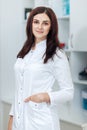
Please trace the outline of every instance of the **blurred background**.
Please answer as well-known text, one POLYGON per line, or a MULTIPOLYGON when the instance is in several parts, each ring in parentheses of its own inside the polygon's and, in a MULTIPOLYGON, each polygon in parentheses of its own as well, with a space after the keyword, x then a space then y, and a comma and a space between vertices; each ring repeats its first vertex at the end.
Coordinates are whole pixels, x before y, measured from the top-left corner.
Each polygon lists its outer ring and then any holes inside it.
MULTIPOLYGON (((63 105, 60 104, 58 111, 59 116, 61 125, 61 130, 87 130, 87 77, 87 71, 86 73, 87 65, 87 1, 85 0, 7 0, 9 1, 4 0, 0 0, 0 130, 7 130, 8 119, 9 115, 10 108, 14 98, 15 85, 14 78, 14 62, 15 64, 17 54, 23 45, 23 44, 26 39, 26 34, 25 32, 27 19, 32 9, 38 6, 47 6, 52 8, 56 14, 57 18, 58 18, 59 32, 60 45, 67 55, 70 64, 71 74, 72 72, 72 77, 75 89, 74 99, 72 103, 67 103, 63 105), (80 79, 79 76, 83 76, 80 79)), ((55 84, 54 88, 56 89, 57 85, 55 84)))

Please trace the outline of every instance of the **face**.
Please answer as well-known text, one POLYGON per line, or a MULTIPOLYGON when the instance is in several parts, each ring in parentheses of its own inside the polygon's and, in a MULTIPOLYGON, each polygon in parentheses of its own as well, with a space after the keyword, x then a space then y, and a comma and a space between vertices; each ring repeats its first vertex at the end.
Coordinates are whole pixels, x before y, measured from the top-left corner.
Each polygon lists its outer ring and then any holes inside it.
POLYGON ((42 14, 38 14, 33 17, 32 27, 32 31, 35 38, 35 41, 36 43, 46 39, 47 36, 49 32, 51 26, 51 22, 49 18, 45 13, 40 13, 42 14))

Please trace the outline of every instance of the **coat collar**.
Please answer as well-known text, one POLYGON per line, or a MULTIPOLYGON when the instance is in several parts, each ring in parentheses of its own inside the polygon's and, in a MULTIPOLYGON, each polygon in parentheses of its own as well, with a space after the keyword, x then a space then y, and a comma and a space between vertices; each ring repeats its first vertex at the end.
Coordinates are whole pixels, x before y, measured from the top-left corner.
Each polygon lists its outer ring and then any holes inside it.
POLYGON ((47 40, 46 39, 36 44, 36 48, 41 48, 39 47, 43 48, 41 47, 46 47, 46 42, 47 40))

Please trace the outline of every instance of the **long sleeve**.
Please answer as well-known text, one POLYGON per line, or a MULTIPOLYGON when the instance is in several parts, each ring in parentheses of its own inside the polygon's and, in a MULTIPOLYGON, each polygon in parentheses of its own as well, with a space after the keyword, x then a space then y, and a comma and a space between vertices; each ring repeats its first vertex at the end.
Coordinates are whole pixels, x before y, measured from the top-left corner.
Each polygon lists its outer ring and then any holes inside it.
POLYGON ((50 97, 51 106, 52 105, 58 105, 60 103, 64 103, 73 99, 73 93, 74 91, 73 84, 71 76, 69 64, 66 56, 64 52, 59 50, 58 53, 54 58, 54 65, 53 74, 55 78, 57 81, 59 88, 59 90, 58 91, 50 92, 48 93, 50 97))
POLYGON ((11 108, 9 114, 11 116, 15 115, 14 114, 14 103, 12 103, 11 108))

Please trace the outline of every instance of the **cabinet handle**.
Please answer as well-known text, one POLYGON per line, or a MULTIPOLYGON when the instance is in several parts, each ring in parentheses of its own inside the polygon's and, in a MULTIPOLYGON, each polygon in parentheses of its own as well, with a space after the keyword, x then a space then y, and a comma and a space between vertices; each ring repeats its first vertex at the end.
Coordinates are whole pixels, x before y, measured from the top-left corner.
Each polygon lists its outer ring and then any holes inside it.
POLYGON ((71 34, 70 39, 70 43, 72 49, 73 47, 73 34, 71 34))

